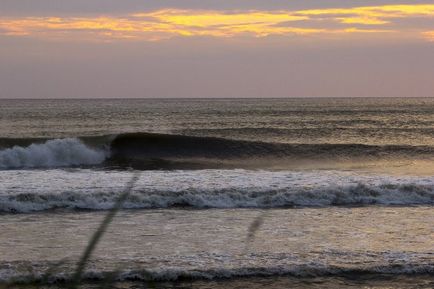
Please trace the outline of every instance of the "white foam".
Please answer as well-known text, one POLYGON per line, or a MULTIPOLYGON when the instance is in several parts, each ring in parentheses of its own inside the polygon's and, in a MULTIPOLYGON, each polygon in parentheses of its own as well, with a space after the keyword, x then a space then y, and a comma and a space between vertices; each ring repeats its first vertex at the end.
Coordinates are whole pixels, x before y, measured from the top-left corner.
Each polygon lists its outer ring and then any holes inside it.
MULTIPOLYGON (((408 177, 365 175, 339 171, 291 172, 249 171, 243 170, 204 170, 200 171, 144 171, 124 204, 124 208, 144 209, 149 208, 167 208, 179 206, 188 206, 196 208, 263 208, 305 206, 368 205, 374 204, 383 205, 434 205, 434 177, 408 177)), ((58 208, 102 210, 111 208, 133 174, 125 171, 106 171, 84 170, 66 171, 58 170, 27 170, 5 171, 0 174, 0 212, 25 212, 40 211, 58 208)))
MULTIPOLYGON (((433 274, 434 266, 431 253, 375 252, 371 251, 359 253, 341 251, 329 252, 325 251, 321 254, 313 253, 307 258, 301 254, 278 253, 253 253, 248 255, 204 253, 197 255, 178 255, 155 257, 144 259, 139 263, 125 259, 107 262, 103 259, 98 261, 90 261, 90 269, 85 272, 83 278, 89 280, 102 280, 111 272, 115 272, 115 279, 119 281, 174 281, 183 279, 194 280, 208 280, 226 278, 287 276, 306 277, 331 276, 339 276, 351 273, 362 274, 386 274, 390 275, 415 274, 433 274), (106 263, 114 263, 123 270, 114 270, 112 265, 106 263)), ((0 263, 0 282, 16 281, 27 282, 40 282, 45 277, 45 273, 51 269, 52 273, 48 280, 49 282, 64 281, 70 280, 72 275, 71 269, 75 264, 69 260, 64 260, 64 265, 57 266, 53 272, 53 263, 45 261, 33 262, 24 261, 0 263)))
POLYGON ((49 167, 60 167, 82 165, 89 165, 98 164, 104 161, 106 157, 105 152, 90 148, 84 144, 79 140, 75 138, 66 138, 64 139, 53 139, 40 144, 32 144, 27 147, 14 146, 14 147, 6 149, 0 151, 0 169, 34 168, 49 167))

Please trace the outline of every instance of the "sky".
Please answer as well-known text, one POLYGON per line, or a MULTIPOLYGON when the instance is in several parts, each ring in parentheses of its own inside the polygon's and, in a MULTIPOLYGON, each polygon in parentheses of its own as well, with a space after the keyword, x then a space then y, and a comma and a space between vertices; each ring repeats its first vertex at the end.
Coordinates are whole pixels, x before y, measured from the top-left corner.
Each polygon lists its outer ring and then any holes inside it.
POLYGON ((398 0, 204 0, 0 0, 0 98, 169 98, 300 97, 434 97, 434 1, 398 0))

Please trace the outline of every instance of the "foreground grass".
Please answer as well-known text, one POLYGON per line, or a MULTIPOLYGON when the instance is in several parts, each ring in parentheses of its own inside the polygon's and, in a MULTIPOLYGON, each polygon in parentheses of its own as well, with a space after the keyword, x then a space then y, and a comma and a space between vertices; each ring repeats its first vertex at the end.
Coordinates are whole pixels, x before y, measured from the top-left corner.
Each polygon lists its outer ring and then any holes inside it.
MULTIPOLYGON (((139 173, 136 173, 128 183, 123 193, 119 197, 112 209, 110 209, 98 228, 93 235, 90 240, 85 250, 78 263, 74 274, 69 287, 71 289, 77 289, 79 286, 82 279, 82 276, 88 262, 97 245, 106 231, 109 225, 113 220, 118 211, 122 208, 125 201, 133 188, 139 177, 139 173)), ((115 278, 115 276, 112 277, 115 278)))
MULTIPOLYGON (((59 288, 78 289, 82 282, 82 278, 87 264, 96 248, 97 245, 103 236, 111 222, 112 222, 117 213, 122 209, 123 205, 130 194, 140 175, 137 171, 133 176, 126 186, 124 190, 116 201, 113 207, 109 210, 101 223, 90 239, 83 253, 78 262, 71 280, 63 286, 59 286, 59 288)), ((16 281, 12 281, 6 284, 0 284, 0 289, 25 288, 44 288, 43 285, 49 283, 50 278, 54 273, 58 266, 62 265, 65 261, 60 261, 47 270, 47 271, 42 277, 40 281, 32 283, 27 283, 16 281)), ((93 288, 111 288, 111 286, 114 282, 117 274, 117 272, 112 272, 107 275, 104 281, 99 286, 93 288)))
MULTIPOLYGON (((58 262, 50 267, 38 281, 30 282, 16 281, 12 281, 6 284, 0 284, 0 289, 15 289, 19 288, 24 289, 64 288, 69 289, 77 289, 84 285, 87 288, 114 288, 117 280, 118 271, 109 272, 102 281, 94 283, 90 282, 83 283, 83 276, 89 261, 98 244, 116 215, 122 208, 140 176, 140 173, 136 172, 131 179, 126 185, 125 188, 116 201, 113 207, 107 213, 97 229, 91 237, 86 247, 77 264, 71 279, 65 283, 49 285, 51 278, 59 267, 65 264, 65 260, 58 262)), ((265 212, 257 216, 250 224, 246 238, 245 254, 250 249, 250 244, 254 241, 256 233, 261 226, 266 216, 265 212)), ((139 288, 157 288, 154 282, 143 282, 139 288)), ((175 284, 167 286, 158 286, 158 288, 190 288, 189 286, 183 286, 179 287, 175 284)))

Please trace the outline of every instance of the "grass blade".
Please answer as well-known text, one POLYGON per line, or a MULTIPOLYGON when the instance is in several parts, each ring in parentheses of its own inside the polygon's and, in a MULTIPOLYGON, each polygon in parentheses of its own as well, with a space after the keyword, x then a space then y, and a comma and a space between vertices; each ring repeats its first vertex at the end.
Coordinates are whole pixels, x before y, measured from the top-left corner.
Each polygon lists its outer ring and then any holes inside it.
POLYGON ((250 224, 248 229, 248 233, 246 237, 244 253, 246 254, 250 248, 251 244, 255 241, 256 234, 259 230, 268 214, 268 211, 261 212, 250 224))
POLYGON ((70 289, 78 289, 83 273, 85 269, 86 265, 99 242, 110 224, 117 213, 122 207, 127 198, 139 177, 139 173, 136 173, 128 183, 122 193, 119 197, 112 209, 109 210, 104 219, 98 228, 92 236, 86 248, 77 265, 75 272, 71 281, 70 289))

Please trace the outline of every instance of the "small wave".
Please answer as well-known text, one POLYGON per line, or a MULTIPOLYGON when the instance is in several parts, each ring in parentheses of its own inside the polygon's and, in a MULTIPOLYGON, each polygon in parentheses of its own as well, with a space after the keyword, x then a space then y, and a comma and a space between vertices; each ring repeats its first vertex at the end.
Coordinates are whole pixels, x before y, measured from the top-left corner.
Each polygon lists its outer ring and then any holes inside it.
MULTIPOLYGON (((136 191, 129 196, 123 206, 124 209, 146 209, 188 207, 201 209, 208 208, 276 208, 309 207, 346 206, 387 205, 434 205, 434 187, 416 187, 412 188, 408 186, 396 187, 394 191, 386 188, 374 188, 361 185, 352 187, 323 190, 303 190, 297 191, 287 190, 265 191, 246 190, 198 191, 191 190, 183 192, 136 191)), ((119 193, 92 193, 88 195, 79 194, 72 192, 63 192, 59 194, 47 194, 41 195, 25 193, 7 197, 0 197, 0 212, 12 213, 22 213, 49 210, 62 208, 71 209, 96 210, 106 210, 112 208, 119 197, 119 193)))
POLYGON ((67 138, 65 139, 57 139, 49 140, 44 143, 35 143, 28 146, 27 147, 15 146, 0 151, 0 169, 34 168, 59 167, 65 167, 83 165, 93 165, 102 163, 106 157, 106 153, 103 151, 93 149, 87 146, 78 139, 76 138, 67 138))
MULTIPOLYGON (((186 207, 202 209, 207 208, 279 208, 344 206, 391 205, 434 205, 434 179, 413 177, 403 178, 389 176, 377 177, 335 172, 329 173, 320 172, 306 173, 233 170, 205 170, 203 171, 149 171, 140 178, 124 204, 125 209, 144 209, 186 207)), ((10 176, 4 175, 0 179, 0 212, 9 213, 21 213, 50 210, 60 208, 65 209, 106 210, 113 206, 123 189, 123 184, 130 178, 130 173, 84 170, 69 173, 59 170, 43 172, 26 172, 26 174, 11 171, 10 176), (21 185, 17 185, 19 179, 21 185), (49 182, 50 186, 45 185, 49 182)))
MULTIPOLYGON (((111 273, 115 271, 115 280, 120 281, 163 281, 231 279, 243 277, 270 277, 283 276, 306 277, 362 275, 370 274, 375 275, 386 274, 390 276, 408 274, 406 275, 434 274, 434 264, 432 260, 432 254, 428 253, 378 252, 368 252, 361 254, 346 252, 316 252, 309 255, 309 260, 297 254, 279 253, 254 253, 241 256, 236 254, 230 255, 216 253, 185 256, 181 255, 173 256, 153 257, 148 260, 141 259, 139 264, 131 260, 111 260, 108 265, 103 259, 91 261, 90 269, 84 272, 83 280, 102 280, 108 276, 114 277, 111 273), (114 270, 115 265, 123 270, 114 270)), ((24 283, 29 282, 66 282, 71 280, 72 274, 71 270, 75 267, 73 262, 65 260, 62 265, 56 265, 52 262, 35 262, 19 261, 0 264, 0 282, 5 282, 11 281, 24 283), (44 276, 47 271, 51 272, 51 276, 44 276)))
MULTIPOLYGON (((168 282, 188 280, 209 280, 232 279, 250 277, 277 277, 281 276, 306 277, 311 278, 325 276, 364 276, 368 275, 381 277, 381 274, 387 274, 390 279, 392 275, 429 275, 434 273, 434 264, 426 265, 409 264, 400 266, 395 265, 379 267, 358 269, 349 269, 333 267, 323 267, 303 266, 301 265, 289 267, 271 267, 265 268, 261 267, 229 268, 218 268, 206 270, 202 269, 192 270, 184 270, 175 268, 155 270, 118 270, 113 273, 109 271, 102 271, 90 270, 83 274, 83 280, 92 282, 105 280, 110 277, 111 280, 120 281, 161 282, 168 282)), ((45 277, 43 272, 38 273, 38 270, 33 270, 33 274, 24 275, 18 275, 9 268, 9 272, 4 272, 0 278, 0 282, 6 283, 11 282, 20 284, 25 283, 45 282, 50 283, 69 282, 72 278, 70 275, 65 273, 55 274, 45 277)))

